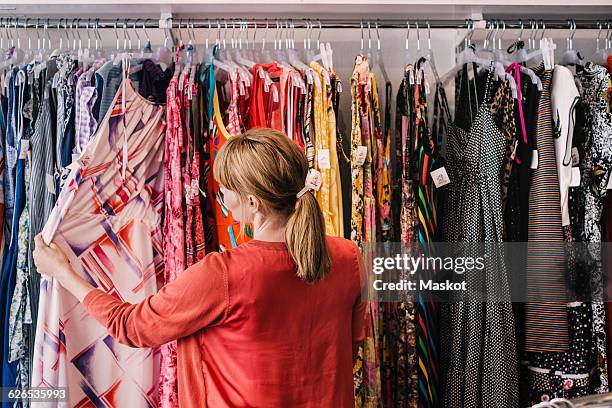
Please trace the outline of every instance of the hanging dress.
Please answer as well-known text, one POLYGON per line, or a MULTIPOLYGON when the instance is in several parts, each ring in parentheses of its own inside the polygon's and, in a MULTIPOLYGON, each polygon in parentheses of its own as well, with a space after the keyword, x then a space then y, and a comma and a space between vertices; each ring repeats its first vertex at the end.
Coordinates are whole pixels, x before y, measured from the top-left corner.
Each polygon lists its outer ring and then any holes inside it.
MULTIPOLYGON (((80 158, 73 163, 64 188, 42 233, 46 243, 53 242, 61 248, 78 274, 91 284, 123 301, 137 303, 156 292, 163 273, 161 214, 163 201, 163 190, 164 108, 150 103, 139 95, 124 74, 124 82, 97 131, 80 158)), ((159 358, 157 349, 139 349, 120 344, 107 333, 104 327, 87 314, 81 304, 54 279, 43 277, 41 284, 32 387, 69 387, 69 401, 65 403, 39 403, 38 407, 73 406, 139 407, 156 405, 159 374, 159 358)))
MULTIPOLYGON (((509 301, 501 301, 500 295, 509 299, 508 277, 506 273, 503 253, 493 249, 488 254, 484 272, 485 279, 468 282, 468 286, 475 289, 480 286, 481 291, 491 297, 487 303, 467 302, 445 303, 441 305, 441 360, 442 368, 440 376, 442 388, 441 405, 447 408, 474 408, 494 406, 502 400, 505 408, 518 408, 518 376, 512 305, 509 301)), ((447 206, 449 210, 445 215, 445 240, 452 242, 502 242, 503 234, 500 173, 503 165, 505 146, 505 138, 493 121, 488 103, 483 103, 477 112, 468 133, 456 126, 449 126, 447 149, 447 169, 451 181, 447 206)), ((488 90, 484 98, 488 102, 488 90)))
POLYGON ((586 273, 590 283, 590 290, 592 313, 593 352, 591 362, 591 392, 604 393, 609 391, 608 370, 606 359, 606 342, 604 296, 604 281, 600 256, 602 236, 601 229, 602 214, 609 180, 612 175, 612 119, 609 107, 609 96, 612 85, 611 76, 604 67, 589 62, 578 76, 582 85, 582 104, 585 117, 584 131, 585 135, 584 150, 584 158, 581 163, 580 208, 576 228, 578 232, 577 237, 582 241, 589 244, 587 248, 593 260, 586 267, 586 273))
MULTIPOLYGON (((223 201, 223 196, 218 182, 215 178, 211 170, 208 174, 207 188, 208 199, 213 201, 213 213, 208 221, 211 225, 216 246, 215 250, 223 251, 237 246, 251 239, 253 235, 251 225, 245 225, 244 234, 240 234, 241 224, 236 221, 223 201)), ((213 70, 211 69, 208 75, 210 97, 212 97, 211 109, 211 119, 209 133, 210 169, 213 169, 216 155, 225 142, 233 136, 239 134, 241 128, 237 112, 237 93, 236 80, 232 80, 231 86, 228 123, 232 124, 229 129, 233 130, 234 134, 230 133, 224 122, 219 102, 219 97, 213 70)))

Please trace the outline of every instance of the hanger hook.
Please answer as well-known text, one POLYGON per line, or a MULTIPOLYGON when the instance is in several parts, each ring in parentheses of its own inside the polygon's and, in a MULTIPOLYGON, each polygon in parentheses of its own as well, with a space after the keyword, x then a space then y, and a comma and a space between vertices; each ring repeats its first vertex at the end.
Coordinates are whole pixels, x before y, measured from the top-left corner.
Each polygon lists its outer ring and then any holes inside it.
POLYGON ((407 50, 409 49, 409 45, 410 31, 410 23, 408 19, 406 22, 407 29, 406 33, 405 48, 407 50))
POLYGON ((502 41, 505 35, 506 29, 506 25, 505 20, 501 20, 502 27, 502 31, 500 37, 498 41, 498 47, 501 51, 502 45, 502 41))
POLYGON ((426 21, 426 22, 428 33, 428 50, 431 54, 432 49, 431 44, 431 29, 429 20, 426 21))
POLYGON ((376 32, 377 36, 377 50, 380 51, 381 49, 381 42, 380 38, 379 29, 378 18, 377 21, 375 23, 376 32))
POLYGON ((418 19, 415 23, 416 28, 417 40, 417 51, 421 52, 420 51, 420 33, 418 19))
POLYGON ((82 18, 77 18, 76 21, 77 19, 75 26, 76 32, 78 39, 79 49, 82 49, 82 40, 80 30, 80 24, 82 20, 82 18))
POLYGON ((40 49, 41 49, 41 45, 39 31, 40 18, 37 18, 36 21, 35 27, 35 31, 37 39, 37 48, 40 49))
POLYGON ((522 36, 524 29, 524 25, 522 19, 519 19, 520 29, 520 31, 517 39, 520 41, 522 40, 522 36))
POLYGON ((31 38, 30 34, 28 30, 28 22, 32 19, 30 18, 26 18, 24 24, 23 22, 23 27, 28 39, 28 50, 31 50, 31 38))
POLYGON ((152 19, 147 18, 147 19, 143 21, 143 25, 142 26, 146 39, 147 43, 150 43, 150 37, 147 31, 146 27, 147 23, 152 19))
POLYGON ((541 18, 540 21, 542 24, 542 33, 540 39, 541 41, 544 37, 546 29, 545 23, 541 18))
POLYGON ((320 19, 316 20, 318 21, 319 30, 317 40, 317 48, 321 47, 320 46, 320 42, 322 31, 322 24, 320 19))

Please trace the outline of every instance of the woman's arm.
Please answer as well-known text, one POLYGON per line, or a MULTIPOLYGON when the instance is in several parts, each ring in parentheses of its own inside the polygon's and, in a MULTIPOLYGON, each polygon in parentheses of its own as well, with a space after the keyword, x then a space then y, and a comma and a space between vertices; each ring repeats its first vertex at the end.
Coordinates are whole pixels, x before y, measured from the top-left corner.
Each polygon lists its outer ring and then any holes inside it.
POLYGON ((220 323, 225 319, 228 307, 228 293, 227 270, 222 254, 211 254, 202 261, 185 270, 178 279, 166 285, 156 294, 148 297, 137 304, 130 304, 93 287, 76 273, 61 250, 54 244, 47 246, 39 236, 35 242, 34 259, 39 272, 57 279, 61 285, 83 303, 88 312, 107 328, 108 332, 120 342, 133 347, 153 347, 191 334, 204 327, 220 323))

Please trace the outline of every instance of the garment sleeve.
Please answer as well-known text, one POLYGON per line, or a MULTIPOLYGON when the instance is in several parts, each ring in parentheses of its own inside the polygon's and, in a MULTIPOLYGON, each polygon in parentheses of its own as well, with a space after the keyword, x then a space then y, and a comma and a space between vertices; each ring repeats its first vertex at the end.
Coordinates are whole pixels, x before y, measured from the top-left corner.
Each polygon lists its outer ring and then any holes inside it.
POLYGON ((191 334, 205 327, 222 323, 226 318, 229 302, 227 268, 224 262, 223 254, 213 253, 186 270, 174 281, 164 286, 157 294, 149 296, 138 304, 123 302, 100 290, 96 289, 89 292, 83 301, 86 310, 107 329, 109 333, 121 343, 134 347, 154 347, 191 334))

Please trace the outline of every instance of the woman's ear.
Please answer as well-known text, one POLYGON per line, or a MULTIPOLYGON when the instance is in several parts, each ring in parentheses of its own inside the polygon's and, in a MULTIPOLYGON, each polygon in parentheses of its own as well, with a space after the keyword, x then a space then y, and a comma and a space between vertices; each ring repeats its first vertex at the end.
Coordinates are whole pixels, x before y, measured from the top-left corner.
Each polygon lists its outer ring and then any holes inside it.
POLYGON ((246 198, 246 207, 249 214, 253 215, 259 211, 261 207, 261 203, 259 199, 256 196, 252 195, 247 195, 246 198))

